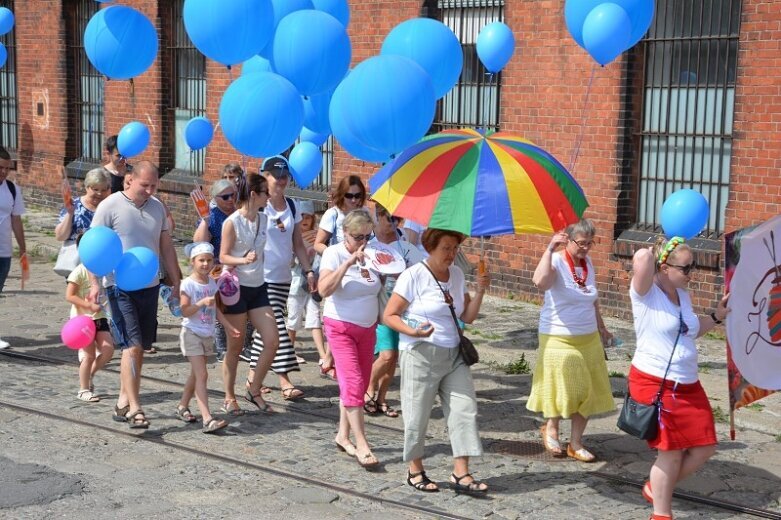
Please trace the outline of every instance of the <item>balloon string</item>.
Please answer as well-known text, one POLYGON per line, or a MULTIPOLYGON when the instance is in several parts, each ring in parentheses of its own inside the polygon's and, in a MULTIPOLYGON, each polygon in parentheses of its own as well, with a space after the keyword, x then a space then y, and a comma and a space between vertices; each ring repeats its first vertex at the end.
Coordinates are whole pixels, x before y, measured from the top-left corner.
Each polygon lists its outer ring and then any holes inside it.
POLYGON ((577 160, 584 135, 587 111, 587 107, 590 96, 594 78, 597 68, 597 64, 595 63, 592 68, 591 75, 588 84, 584 103, 581 115, 581 123, 579 132, 570 162, 569 170, 571 174, 574 174, 574 168, 577 160))

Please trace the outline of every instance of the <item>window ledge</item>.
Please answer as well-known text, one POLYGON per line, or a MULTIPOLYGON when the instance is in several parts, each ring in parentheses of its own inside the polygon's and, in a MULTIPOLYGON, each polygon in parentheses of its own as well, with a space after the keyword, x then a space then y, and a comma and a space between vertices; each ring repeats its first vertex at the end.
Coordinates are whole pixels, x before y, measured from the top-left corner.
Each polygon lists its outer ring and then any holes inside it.
POLYGON ((83 180, 88 172, 93 169, 103 166, 100 162, 93 162, 93 160, 76 159, 68 163, 65 167, 67 176, 70 178, 83 180))
MULTIPOLYGON (((631 229, 622 232, 614 242, 613 249, 613 254, 621 258, 631 258, 637 250, 654 245, 659 234, 651 232, 631 229)), ((693 250, 695 263, 700 267, 716 269, 720 269, 721 252, 721 241, 710 239, 698 238, 694 238, 686 242, 693 250)))

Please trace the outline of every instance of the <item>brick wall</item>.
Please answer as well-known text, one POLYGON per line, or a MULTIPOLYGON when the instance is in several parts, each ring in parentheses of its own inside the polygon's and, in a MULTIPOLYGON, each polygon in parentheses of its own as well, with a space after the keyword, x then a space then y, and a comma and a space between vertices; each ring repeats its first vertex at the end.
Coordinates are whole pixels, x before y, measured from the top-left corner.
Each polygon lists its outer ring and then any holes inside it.
MULTIPOLYGON (((500 128, 529 138, 553 153, 567 167, 581 131, 584 103, 591 82, 582 141, 574 173, 592 204, 585 215, 596 222, 600 234, 593 255, 605 313, 627 316, 629 311, 627 294, 632 251, 641 244, 622 235, 635 216, 639 141, 637 136, 642 76, 642 53, 626 54, 606 68, 595 67, 585 52, 572 41, 563 23, 563 0, 505 0, 505 21, 515 32, 519 48, 502 75, 500 128)), ((781 13, 775 0, 743 0, 730 196, 726 218, 728 231, 759 222, 781 211, 781 61, 781 13)), ((27 203, 56 208, 60 203, 55 167, 65 162, 68 121, 65 32, 61 1, 16 2, 17 72, 20 128, 17 181, 24 187, 27 203), (48 117, 43 121, 33 117, 34 102, 45 101, 48 117)), ((165 172, 172 164, 169 78, 170 57, 164 40, 156 63, 130 86, 129 82, 108 82, 105 92, 105 135, 116 133, 128 120, 136 119, 149 125, 153 139, 142 157, 162 165, 165 172)), ((524 235, 492 238, 485 243, 486 254, 494 269, 494 293, 521 299, 539 300, 540 294, 531 284, 531 275, 549 237, 524 235)), ((350 28, 354 64, 379 52, 383 38, 397 23, 420 14, 423 2, 377 0, 370 2, 353 2, 350 28)), ((161 180, 160 194, 175 214, 181 236, 187 237, 197 218, 187 195, 192 187, 192 178, 174 171, 161 180)), ((708 310, 721 290, 720 254, 706 251, 698 254, 698 263, 712 267, 698 270, 691 287, 695 305, 708 310)), ((259 160, 243 160, 218 131, 207 153, 204 185, 217 178, 224 163, 235 160, 256 171, 259 160)), ((240 70, 228 71, 223 65, 207 61, 207 117, 217 123, 221 94, 240 70)), ((351 158, 337 147, 334 157, 334 178, 354 172, 367 180, 377 167, 351 158)), ((167 39, 167 1, 129 0, 125 3, 143 11, 167 39)), ((465 250, 473 257, 479 249, 479 241, 470 241, 465 250)))

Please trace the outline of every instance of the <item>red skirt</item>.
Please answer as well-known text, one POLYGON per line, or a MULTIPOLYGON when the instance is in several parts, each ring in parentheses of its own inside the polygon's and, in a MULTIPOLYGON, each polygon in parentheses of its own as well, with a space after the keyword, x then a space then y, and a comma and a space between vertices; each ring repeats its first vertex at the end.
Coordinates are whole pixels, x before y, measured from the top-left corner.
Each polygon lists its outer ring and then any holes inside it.
MULTIPOLYGON (((649 446, 656 449, 670 451, 717 444, 714 420, 710 403, 700 382, 676 385, 674 381, 667 380, 665 384, 662 400, 661 422, 657 438, 648 441, 649 446)), ((631 365, 628 381, 629 392, 633 399, 644 404, 650 404, 654 399, 663 379, 643 372, 631 365)))

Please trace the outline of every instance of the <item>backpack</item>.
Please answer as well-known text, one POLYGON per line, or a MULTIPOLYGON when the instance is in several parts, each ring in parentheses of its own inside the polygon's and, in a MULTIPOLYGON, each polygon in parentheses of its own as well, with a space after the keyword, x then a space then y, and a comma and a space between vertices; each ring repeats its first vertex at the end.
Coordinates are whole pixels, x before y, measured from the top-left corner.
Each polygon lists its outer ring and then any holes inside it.
POLYGON ((289 198, 290 197, 285 197, 287 203, 290 208, 292 215, 294 221, 295 221, 296 213, 297 210, 294 202, 293 199, 289 198))
POLYGON ((16 188, 14 183, 9 180, 6 180, 6 183, 11 194, 13 203, 15 203, 16 197, 16 188))

